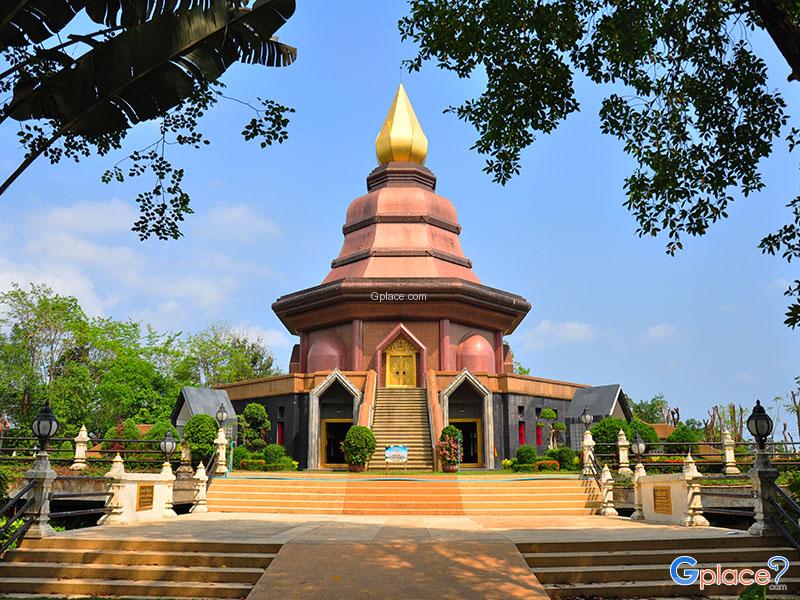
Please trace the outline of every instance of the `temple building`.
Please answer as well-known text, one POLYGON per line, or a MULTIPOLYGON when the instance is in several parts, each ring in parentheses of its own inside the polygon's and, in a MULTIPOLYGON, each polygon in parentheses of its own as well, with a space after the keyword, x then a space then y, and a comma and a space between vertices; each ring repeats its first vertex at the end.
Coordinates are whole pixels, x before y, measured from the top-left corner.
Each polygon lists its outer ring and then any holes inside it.
POLYGON ((383 466, 383 446, 408 445, 410 468, 434 468, 433 446, 443 426, 453 424, 464 433, 464 466, 495 468, 524 442, 546 450, 547 438, 538 416, 548 406, 565 422, 572 398, 584 385, 514 374, 512 354, 503 337, 514 332, 532 306, 517 294, 483 285, 458 241, 461 229, 453 202, 436 193, 436 175, 424 166, 429 143, 401 84, 376 141, 378 165, 366 178, 367 193, 351 202, 345 216, 343 245, 324 280, 318 285, 279 297, 272 307, 286 328, 300 340, 293 350, 288 374, 221 386, 239 414, 251 401, 265 405, 272 425, 271 441, 283 444, 304 469, 345 467, 340 443, 353 423, 372 427, 379 445, 372 464, 383 466))

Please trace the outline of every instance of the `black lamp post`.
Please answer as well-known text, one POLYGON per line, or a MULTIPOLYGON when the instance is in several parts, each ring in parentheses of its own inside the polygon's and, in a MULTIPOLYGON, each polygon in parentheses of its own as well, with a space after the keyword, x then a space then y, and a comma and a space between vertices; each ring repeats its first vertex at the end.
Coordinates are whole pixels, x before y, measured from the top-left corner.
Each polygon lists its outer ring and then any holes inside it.
POLYGON ((164 461, 167 462, 169 461, 169 456, 175 451, 177 444, 171 432, 172 431, 168 431, 163 439, 160 444, 160 448, 164 456, 164 461))
POLYGON ((51 409, 48 398, 40 412, 34 420, 32 424, 32 430, 34 434, 38 439, 40 452, 45 452, 49 441, 57 432, 59 424, 51 409))
POLYGON ((584 410, 580 418, 583 424, 584 424, 585 430, 589 429, 593 422, 593 416, 589 413, 588 406, 584 408, 584 410))
POLYGON ((747 421, 747 429, 756 441, 757 447, 756 466, 769 467, 769 460, 765 450, 766 446, 766 442, 773 430, 773 421, 764 408, 760 403, 760 400, 757 400, 752 412, 747 421))
POLYGON ((223 403, 221 403, 216 413, 216 419, 220 429, 227 422, 229 415, 223 403))
POLYGON ((637 430, 630 446, 631 450, 637 457, 637 462, 641 463, 641 456, 645 453, 646 449, 646 445, 637 430))

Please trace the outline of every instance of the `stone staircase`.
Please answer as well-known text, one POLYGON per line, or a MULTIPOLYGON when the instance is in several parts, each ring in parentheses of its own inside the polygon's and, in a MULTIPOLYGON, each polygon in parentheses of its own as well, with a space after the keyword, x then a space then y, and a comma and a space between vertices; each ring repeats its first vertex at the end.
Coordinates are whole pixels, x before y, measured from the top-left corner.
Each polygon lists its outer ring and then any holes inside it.
POLYGON ((757 538, 742 532, 736 535, 709 537, 643 539, 641 537, 624 540, 588 541, 548 541, 516 544, 531 569, 552 599, 617 598, 658 598, 679 597, 683 598, 714 597, 737 598, 744 588, 731 586, 706 586, 702 592, 697 583, 691 586, 679 586, 671 580, 669 573, 670 564, 677 556, 690 555, 698 561, 697 568, 715 568, 719 562, 723 568, 766 568, 767 560, 776 555, 785 556, 790 562, 790 567, 780 580, 793 594, 800 582, 800 555, 780 538, 757 538))
POLYGON ((372 428, 376 438, 376 451, 369 465, 370 470, 385 469, 384 454, 385 447, 391 445, 406 445, 409 449, 408 469, 432 471, 433 467, 433 452, 431 446, 431 441, 426 392, 425 388, 378 388, 376 395, 372 428))
POLYGON ((58 536, 40 540, 25 540, 21 548, 8 552, 0 564, 0 596, 18 597, 22 595, 85 596, 239 599, 246 597, 280 549, 278 544, 204 542, 191 541, 103 539, 58 536))
POLYGON ((441 475, 412 477, 357 475, 274 477, 237 476, 235 472, 231 477, 213 480, 208 493, 208 508, 210 512, 285 513, 317 515, 585 515, 597 513, 599 499, 594 482, 571 479, 540 479, 482 475, 461 477, 441 475))

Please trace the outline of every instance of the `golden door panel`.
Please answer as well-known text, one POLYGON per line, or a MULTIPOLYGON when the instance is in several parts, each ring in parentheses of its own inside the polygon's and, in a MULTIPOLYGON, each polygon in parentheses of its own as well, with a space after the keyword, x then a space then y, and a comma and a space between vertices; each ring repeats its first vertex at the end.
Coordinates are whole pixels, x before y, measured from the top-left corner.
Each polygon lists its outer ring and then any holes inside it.
POLYGON ((397 387, 416 387, 416 355, 407 355, 391 354, 386 357, 387 367, 386 385, 397 387))

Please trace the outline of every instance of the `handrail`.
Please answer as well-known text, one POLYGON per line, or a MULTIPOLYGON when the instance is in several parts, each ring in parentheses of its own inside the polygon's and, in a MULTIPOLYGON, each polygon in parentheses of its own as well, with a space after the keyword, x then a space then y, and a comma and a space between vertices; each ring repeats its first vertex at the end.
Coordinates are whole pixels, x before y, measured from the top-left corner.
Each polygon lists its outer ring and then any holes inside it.
POLYGON ((35 481, 30 481, 12 498, 0 509, 0 518, 4 517, 9 510, 25 495, 35 486, 35 481))
POLYGON ((6 541, 0 541, 0 556, 3 556, 8 549, 28 531, 37 515, 32 514, 26 515, 26 511, 34 504, 36 500, 34 496, 26 497, 36 485, 36 481, 31 480, 23 488, 0 509, 0 518, 6 517, 6 522, 0 531, 0 538, 17 523, 22 522, 19 527, 6 541), (17 509, 17 505, 24 499, 21 507, 17 509), (12 507, 15 511, 11 514, 12 507))
POLYGON ((219 456, 217 452, 215 451, 210 459, 208 464, 206 468, 206 472, 208 479, 206 483, 207 488, 211 485, 212 480, 216 475, 216 471, 218 463, 219 456))

